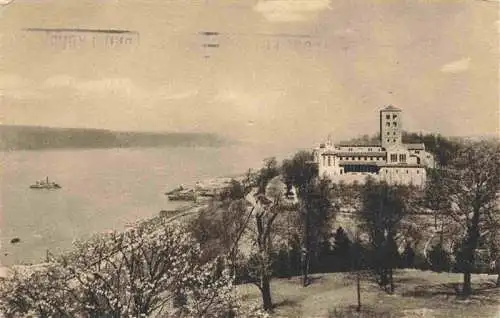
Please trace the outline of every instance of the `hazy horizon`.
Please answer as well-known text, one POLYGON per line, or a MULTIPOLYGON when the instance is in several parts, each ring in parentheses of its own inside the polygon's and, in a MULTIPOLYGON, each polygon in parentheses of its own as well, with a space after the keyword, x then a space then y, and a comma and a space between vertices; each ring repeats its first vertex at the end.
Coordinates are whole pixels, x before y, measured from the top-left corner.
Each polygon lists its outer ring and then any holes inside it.
MULTIPOLYGON (((190 131, 188 130, 175 132, 167 130, 141 130, 111 129, 99 127, 84 127, 54 126, 32 125, 24 125, 22 124, 18 125, 0 124, 0 127, 29 128, 54 129, 55 130, 73 130, 71 129, 80 130, 87 130, 106 131, 118 133, 127 133, 150 134, 213 134, 217 136, 223 136, 213 132, 205 131, 190 131)), ((487 138, 492 137, 496 137, 500 138, 496 132, 489 133, 474 135, 441 135, 444 137, 449 137, 453 138, 458 137, 465 137, 463 138, 472 137, 482 137, 487 138)), ((379 133, 378 131, 374 131, 371 133, 363 133, 346 136, 347 140, 351 138, 356 139, 364 137, 364 136, 373 137, 379 133)), ((420 131, 409 131, 405 129, 404 132, 411 133, 425 133, 420 131)), ((248 140, 228 139, 230 141, 235 141, 248 142, 248 140)), ((429 134, 441 134, 438 132, 428 131, 429 134)), ((328 136, 323 136, 324 141, 328 140, 328 136)))
POLYGON ((456 0, 444 1, 414 0, 389 1, 267 0, 140 0, 17 0, 2 8, 0 19, 1 70, 0 81, 0 124, 142 132, 192 132, 213 133, 234 140, 256 143, 285 143, 302 147, 332 135, 335 141, 378 132, 378 110, 390 103, 402 109, 404 130, 453 136, 499 136, 498 36, 500 27, 497 2, 456 0), (97 34, 97 43, 89 44, 95 33, 84 33, 93 30, 130 30, 130 45, 107 47, 102 42, 106 34, 97 34), (53 29, 67 29, 62 35, 75 34, 78 44, 70 48, 50 37, 53 29))

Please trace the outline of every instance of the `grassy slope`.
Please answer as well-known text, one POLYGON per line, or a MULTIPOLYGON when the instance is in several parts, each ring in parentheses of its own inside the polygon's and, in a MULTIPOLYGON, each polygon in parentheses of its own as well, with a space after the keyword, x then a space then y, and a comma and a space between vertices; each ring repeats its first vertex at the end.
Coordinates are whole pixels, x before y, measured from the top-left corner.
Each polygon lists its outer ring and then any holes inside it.
MULTIPOLYGON (((395 295, 389 295, 380 290, 375 284, 366 279, 362 281, 362 299, 363 307, 378 313, 386 313, 376 317, 500 317, 500 289, 493 288, 496 276, 480 275, 473 275, 473 286, 476 292, 467 300, 463 300, 456 296, 455 288, 460 288, 462 276, 458 274, 438 273, 414 270, 399 270, 395 276, 396 290, 395 295)), ((355 306, 357 302, 356 297, 355 280, 345 273, 314 274, 314 283, 303 289, 300 284, 300 278, 284 279, 275 279, 272 284, 272 295, 276 308, 273 317, 328 317, 329 311, 335 308, 344 309, 351 306, 355 306)), ((252 285, 240 285, 238 290, 246 301, 260 301, 260 295, 256 287, 252 285)), ((360 317, 374 317, 364 315, 360 317)), ((352 317, 347 315, 343 317, 352 317)))

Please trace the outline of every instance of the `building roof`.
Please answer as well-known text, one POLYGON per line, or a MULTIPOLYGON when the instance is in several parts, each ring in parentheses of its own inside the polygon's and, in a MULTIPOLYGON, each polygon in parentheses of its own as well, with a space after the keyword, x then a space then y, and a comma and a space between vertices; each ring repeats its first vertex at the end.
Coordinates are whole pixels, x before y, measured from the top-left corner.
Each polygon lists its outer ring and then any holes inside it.
MULTIPOLYGON (((339 166, 351 165, 362 166, 380 166, 383 164, 374 161, 341 161, 343 162, 339 162, 339 166)), ((384 164, 386 163, 382 163, 384 164)))
POLYGON ((354 152, 356 151, 348 152, 336 152, 334 151, 328 152, 328 151, 321 154, 323 155, 328 155, 345 156, 350 157, 365 156, 369 157, 378 156, 386 156, 386 152, 354 152))
POLYGON ((388 111, 398 111, 398 112, 402 111, 402 110, 392 105, 389 105, 387 106, 381 110, 381 112, 388 111))
POLYGON ((361 141, 357 142, 341 142, 337 144, 335 144, 335 146, 342 147, 379 147, 381 146, 381 142, 379 141, 372 141, 366 142, 361 141))
POLYGON ((422 143, 414 143, 412 144, 404 144, 405 147, 409 150, 425 150, 425 145, 422 143))

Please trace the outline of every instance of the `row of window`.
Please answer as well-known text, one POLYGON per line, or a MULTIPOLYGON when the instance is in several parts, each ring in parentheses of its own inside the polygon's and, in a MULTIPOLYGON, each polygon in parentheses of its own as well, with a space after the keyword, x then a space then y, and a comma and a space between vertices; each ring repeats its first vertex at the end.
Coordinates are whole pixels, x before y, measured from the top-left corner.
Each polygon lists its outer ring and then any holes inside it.
MULTIPOLYGON (((397 173, 399 173, 399 170, 397 169, 394 171, 397 173)), ((421 172, 418 170, 416 170, 416 173, 418 174, 421 172)), ((385 172, 387 175, 389 171, 387 170, 385 170, 385 172)), ((409 174, 409 170, 406 170, 406 173, 409 174)))
MULTIPOLYGON (((390 161, 393 162, 398 162, 398 155, 396 154, 391 154, 390 157, 390 161)), ((399 162, 406 162, 406 154, 399 154, 399 162)))
POLYGON ((368 156, 360 157, 362 156, 354 157, 342 157, 342 156, 338 158, 341 160, 353 160, 351 161, 360 160, 366 160, 364 161, 372 160, 370 161, 377 160, 384 160, 384 157, 379 156, 377 157, 366 157, 368 156))
MULTIPOLYGON (((346 160, 357 161, 355 160, 362 161, 360 160, 368 161, 385 160, 385 157, 381 156, 373 157, 362 156, 354 157, 345 157, 341 156, 340 155, 339 160, 346 160)), ((325 166, 327 159, 328 165, 329 166, 331 166, 332 160, 331 161, 332 156, 327 156, 328 158, 326 159, 324 155, 323 157, 323 166, 325 166)))
MULTIPOLYGON (((376 151, 380 151, 380 149, 378 148, 374 150, 372 149, 374 148, 368 148, 368 150, 367 148, 368 152, 376 151)), ((353 148, 348 148, 348 151, 351 152, 353 151, 353 148)), ((389 132, 388 133, 389 135, 389 132)))
MULTIPOLYGON (((392 114, 392 119, 396 119, 397 118, 397 114, 392 114)), ((386 117, 386 119, 389 119, 387 120, 391 119, 391 115, 389 114, 387 114, 386 117)))
MULTIPOLYGON (((386 124, 387 127, 390 127, 391 126, 391 122, 387 121, 386 124)), ((395 122, 392 122, 392 126, 395 127, 397 127, 397 122, 393 121, 395 122)))

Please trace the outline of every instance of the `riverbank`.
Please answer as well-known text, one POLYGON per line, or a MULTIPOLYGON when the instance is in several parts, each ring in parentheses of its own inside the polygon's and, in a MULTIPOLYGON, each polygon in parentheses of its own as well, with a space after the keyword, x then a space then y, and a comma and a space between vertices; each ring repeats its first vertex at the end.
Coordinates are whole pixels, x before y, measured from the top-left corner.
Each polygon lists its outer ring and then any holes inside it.
POLYGON ((263 158, 275 155, 279 158, 288 156, 288 151, 281 152, 279 147, 253 145, 229 146, 216 149, 205 147, 92 149, 41 151, 17 151, 0 154, 2 169, 2 213, 0 242, 2 247, 0 255, 0 264, 7 265, 36 263, 45 259, 47 248, 52 252, 69 249, 73 240, 86 238, 95 233, 122 229, 128 224, 140 219, 154 217, 160 210, 172 210, 187 204, 180 201, 168 201, 164 193, 182 184, 191 185, 218 177, 233 178, 244 174, 250 168, 256 170, 261 168, 263 158), (56 191, 39 191, 28 188, 34 181, 47 176, 63 187, 56 191), (11 244, 11 240, 17 237, 21 239, 21 243, 11 244))
MULTIPOLYGON (((163 210, 156 216, 151 218, 139 220, 135 222, 128 225, 125 230, 129 230, 137 226, 146 222, 148 223, 163 224, 172 222, 176 221, 178 222, 182 222, 186 220, 190 217, 195 215, 201 211, 204 208, 208 206, 209 202, 202 203, 194 203, 189 206, 182 207, 176 210, 171 210, 169 214, 165 214, 163 210), (159 218, 165 218, 164 222, 160 222, 159 218)), ((0 279, 9 277, 13 271, 25 273, 29 273, 35 270, 40 267, 44 266, 45 262, 38 262, 40 263, 26 264, 17 264, 10 266, 0 266, 0 279)), ((99 236, 99 233, 95 234, 99 236)))

